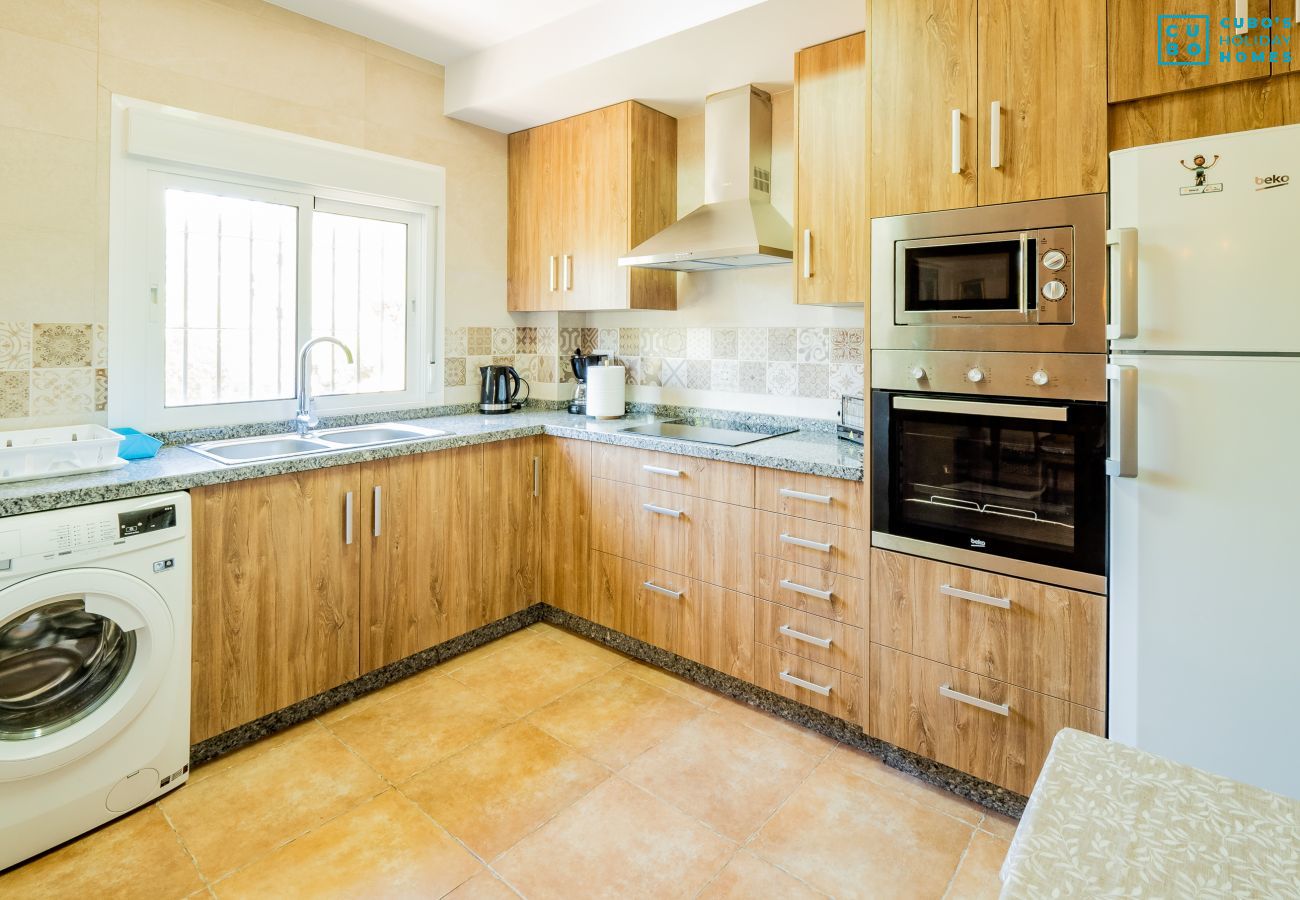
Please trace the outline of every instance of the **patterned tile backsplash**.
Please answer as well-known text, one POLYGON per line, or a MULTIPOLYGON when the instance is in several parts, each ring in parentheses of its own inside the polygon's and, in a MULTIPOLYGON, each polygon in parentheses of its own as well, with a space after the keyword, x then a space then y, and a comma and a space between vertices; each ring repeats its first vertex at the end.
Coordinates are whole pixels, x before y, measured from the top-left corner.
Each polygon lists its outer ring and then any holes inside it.
POLYGON ((106 329, 102 323, 52 323, 0 322, 0 420, 38 416, 72 416, 104 411, 107 401, 107 366, 106 329))
POLYGON ((446 333, 444 371, 446 386, 476 385, 479 366, 502 363, 512 365, 530 382, 553 384, 574 381, 567 359, 576 348, 609 355, 616 363, 625 366, 629 385, 837 400, 843 394, 861 393, 864 385, 864 330, 860 328, 795 327, 583 328, 522 326, 514 328, 469 327, 452 329, 446 333))

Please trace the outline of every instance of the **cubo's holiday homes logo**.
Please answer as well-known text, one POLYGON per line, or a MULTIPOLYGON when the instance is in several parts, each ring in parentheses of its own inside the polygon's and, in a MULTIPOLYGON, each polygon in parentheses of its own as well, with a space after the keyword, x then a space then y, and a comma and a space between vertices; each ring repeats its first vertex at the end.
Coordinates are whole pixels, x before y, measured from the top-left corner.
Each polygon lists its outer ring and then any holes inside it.
POLYGON ((1215 20, 1207 14, 1157 15, 1158 52, 1157 66, 1193 67, 1232 63, 1290 63, 1292 59, 1291 36, 1294 22, 1290 17, 1243 17, 1225 16, 1215 20))

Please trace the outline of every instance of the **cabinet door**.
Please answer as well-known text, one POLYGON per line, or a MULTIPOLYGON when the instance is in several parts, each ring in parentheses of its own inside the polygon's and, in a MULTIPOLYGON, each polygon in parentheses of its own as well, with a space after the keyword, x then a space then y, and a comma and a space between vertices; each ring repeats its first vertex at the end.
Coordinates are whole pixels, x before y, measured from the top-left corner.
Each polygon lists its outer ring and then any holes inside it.
POLYGON ((1105 0, 1071 0, 1065 3, 1045 3, 1034 0, 979 0, 979 99, 978 198, 982 205, 1105 191, 1107 182, 1106 17, 1105 0))
POLYGON ((865 303, 868 294, 867 119, 868 91, 864 34, 856 34, 799 51, 795 64, 796 186, 795 258, 796 302, 802 304, 865 303))
POLYGON ((508 148, 508 309, 512 311, 559 310, 563 299, 560 283, 561 236, 565 226, 562 215, 564 200, 560 173, 564 162, 559 155, 563 147, 562 123, 552 123, 509 135, 508 148))
POLYGON ((474 473, 459 489, 467 496, 466 505, 469 512, 470 558, 470 588, 453 636, 470 631, 523 609, 536 599, 537 556, 538 538, 535 515, 540 472, 536 440, 532 437, 487 443, 475 448, 474 473))
MULTIPOLYGON (((1233 49, 1232 59, 1223 62, 1218 55, 1229 47, 1220 47, 1220 38, 1234 39, 1235 28, 1222 29, 1221 20, 1235 18, 1240 0, 1109 0, 1109 38, 1108 43, 1109 99, 1112 103, 1160 94, 1267 76, 1271 73, 1269 61, 1253 62, 1249 60, 1250 46, 1233 49), (1206 38, 1208 58, 1204 65, 1161 65, 1172 41, 1178 44, 1178 54, 1165 60, 1190 61, 1187 46, 1198 38, 1206 38), (1159 31, 1162 25, 1180 27, 1179 35, 1170 36, 1159 31), (1246 61, 1236 60, 1236 49, 1246 52, 1246 61), (1201 29, 1194 37, 1186 33, 1193 28, 1201 29), (1159 20, 1169 16, 1182 18, 1159 20)), ((1247 0, 1248 17, 1267 18, 1270 12, 1270 0, 1247 0)), ((1257 27, 1243 36, 1252 40, 1265 30, 1257 27)))
POLYGON ((621 103, 565 120, 564 183, 568 193, 566 204, 568 227, 562 246, 563 310, 626 308, 628 304, 628 270, 619 266, 617 260, 628 248, 628 103, 621 103))
POLYGON ((1277 59, 1271 63, 1271 72, 1275 75, 1291 72, 1300 72, 1300 4, 1293 0, 1273 0, 1272 8, 1273 20, 1272 34, 1274 42, 1269 49, 1277 52, 1277 59), (1291 57, 1289 62, 1283 59, 1283 53, 1289 53, 1291 57))
POLYGON ((198 488, 192 491, 194 524, 194 594, 192 706, 192 740, 199 741, 357 677, 358 671, 358 560, 361 543, 357 520, 359 470, 353 465, 198 488), (349 543, 348 496, 354 513, 349 543))
POLYGON ((872 0, 869 11, 871 26, 871 170, 870 203, 873 217, 972 206, 976 204, 976 0, 872 0), (953 127, 953 110, 959 111, 959 127, 953 127), (954 143, 959 172, 953 173, 954 143))
POLYGON ((588 580, 590 564, 591 456, 593 444, 587 441, 545 437, 540 440, 540 494, 538 531, 542 547, 539 557, 539 577, 538 600, 590 619, 588 580))

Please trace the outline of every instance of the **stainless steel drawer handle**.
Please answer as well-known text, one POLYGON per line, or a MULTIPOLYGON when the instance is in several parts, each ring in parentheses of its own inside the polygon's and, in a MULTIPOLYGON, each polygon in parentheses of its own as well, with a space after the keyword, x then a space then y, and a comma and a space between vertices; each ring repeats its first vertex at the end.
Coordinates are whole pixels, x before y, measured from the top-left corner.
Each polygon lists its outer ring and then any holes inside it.
POLYGON ((832 644, 832 638, 821 638, 798 631, 786 625, 783 625, 778 628, 779 633, 796 640, 826 649, 830 648, 832 644))
POLYGON ((821 590, 791 581, 787 579, 783 579, 779 582, 781 587, 802 594, 828 601, 832 599, 832 591, 826 590, 821 590))
POLYGON ((1010 716, 1010 707, 1005 704, 997 704, 951 689, 949 685, 944 684, 939 687, 940 696, 968 705, 1003 716, 1010 716))
POLYGON ((828 553, 832 552, 833 546, 831 543, 823 543, 797 537, 783 532, 780 536, 780 541, 784 543, 828 553))
POLYGON ((350 545, 353 543, 354 498, 352 490, 345 493, 345 526, 344 530, 345 544, 350 545))
POLYGON ((680 599, 683 592, 660 586, 649 580, 643 582, 643 586, 650 590, 673 599, 680 599))
POLYGON ((641 467, 645 472, 673 477, 681 477, 683 471, 646 464, 641 467))
POLYGON ((656 514, 668 516, 675 518, 679 518, 683 515, 683 511, 668 508, 655 505, 656 504, 644 503, 643 509, 656 514))
POLYGON ((778 490, 781 496, 825 504, 829 505, 832 501, 832 497, 828 495, 821 495, 788 488, 782 488, 778 490))
POLYGON ((382 487, 377 485, 373 489, 373 507, 374 511, 373 532, 373 537, 380 537, 382 530, 382 487))
POLYGON ((792 675, 787 671, 781 671, 778 676, 781 680, 793 685, 803 688, 823 696, 829 696, 833 687, 820 685, 802 679, 792 675))
POLYGON ((1004 609, 1009 609, 1012 605, 1010 599, 981 594, 954 587, 948 584, 942 584, 938 590, 941 594, 956 598, 963 599, 1004 609))

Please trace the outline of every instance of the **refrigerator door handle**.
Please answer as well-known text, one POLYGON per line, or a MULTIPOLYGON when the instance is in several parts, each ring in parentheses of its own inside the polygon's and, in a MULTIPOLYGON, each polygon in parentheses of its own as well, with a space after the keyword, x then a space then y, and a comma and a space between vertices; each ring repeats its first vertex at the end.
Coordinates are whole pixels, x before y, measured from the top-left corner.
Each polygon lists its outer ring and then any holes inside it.
POLYGON ((1111 340, 1134 338, 1138 336, 1138 308, 1137 229, 1129 227, 1108 229, 1106 233, 1107 250, 1117 246, 1119 251, 1118 264, 1119 276, 1118 289, 1111 294, 1106 337, 1111 340))
POLYGON ((1109 364, 1105 367, 1107 379, 1115 385, 1111 395, 1111 430, 1110 439, 1111 453, 1106 462, 1107 475, 1124 478, 1133 478, 1138 476, 1137 439, 1138 368, 1132 366, 1109 364))

